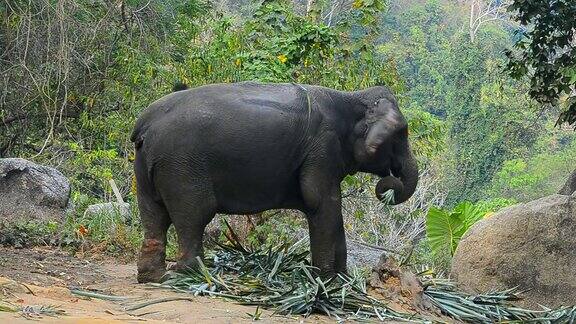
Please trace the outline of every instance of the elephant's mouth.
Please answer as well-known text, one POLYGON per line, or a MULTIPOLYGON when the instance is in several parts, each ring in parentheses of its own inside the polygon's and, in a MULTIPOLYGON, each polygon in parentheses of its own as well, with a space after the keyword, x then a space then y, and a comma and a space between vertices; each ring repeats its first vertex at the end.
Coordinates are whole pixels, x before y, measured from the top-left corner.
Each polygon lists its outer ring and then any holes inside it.
POLYGON ((385 204, 393 205, 401 203, 405 201, 413 195, 418 181, 418 169, 415 158, 410 154, 403 159, 393 160, 387 172, 381 174, 382 177, 376 185, 375 192, 378 199, 385 204))
POLYGON ((377 199, 386 204, 392 205, 396 204, 395 194, 405 191, 404 190, 404 186, 400 179, 392 174, 387 176, 383 177, 377 182, 375 190, 376 195, 377 199))

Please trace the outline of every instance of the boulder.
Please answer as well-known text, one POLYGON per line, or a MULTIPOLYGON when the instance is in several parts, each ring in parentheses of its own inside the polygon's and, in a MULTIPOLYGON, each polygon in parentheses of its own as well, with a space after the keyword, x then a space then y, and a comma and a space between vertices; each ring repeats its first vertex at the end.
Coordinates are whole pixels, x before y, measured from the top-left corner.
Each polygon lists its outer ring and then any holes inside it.
POLYGON ((576 190, 576 170, 572 172, 562 188, 560 190, 558 193, 564 195, 569 195, 573 194, 576 190))
POLYGON ((29 293, 30 291, 23 285, 12 279, 4 277, 0 277, 0 290, 5 291, 3 292, 18 293, 29 293))
POLYGON ((522 291, 520 305, 530 307, 541 305, 556 307, 563 305, 576 305, 576 194, 571 196, 555 194, 534 201, 505 208, 492 216, 477 223, 466 233, 460 242, 453 259, 451 274, 462 288, 472 293, 487 292, 517 287, 522 291))
POLYGON ((89 205, 84 213, 84 217, 90 217, 102 214, 111 215, 118 215, 122 220, 127 221, 131 220, 132 215, 129 203, 122 203, 112 202, 110 203, 104 203, 89 205))
POLYGON ((9 222, 28 220, 62 220, 65 216, 69 201, 70 187, 68 180, 56 169, 44 166, 19 158, 5 158, 0 160, 0 219, 9 222))
POLYGON ((380 249, 348 239, 346 243, 347 247, 347 259, 348 267, 365 268, 369 266, 375 265, 381 261, 381 257, 384 256, 384 251, 380 249))

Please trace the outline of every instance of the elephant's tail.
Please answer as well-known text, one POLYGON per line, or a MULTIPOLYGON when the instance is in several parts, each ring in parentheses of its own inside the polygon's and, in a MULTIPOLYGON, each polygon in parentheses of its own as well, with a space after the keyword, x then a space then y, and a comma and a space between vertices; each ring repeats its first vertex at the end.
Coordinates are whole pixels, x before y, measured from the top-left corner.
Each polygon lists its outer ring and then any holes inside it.
POLYGON ((138 120, 131 135, 130 140, 134 143, 136 151, 137 150, 139 150, 142 146, 144 139, 144 134, 143 136, 144 131, 143 126, 140 122, 140 120, 138 120))
POLYGON ((135 143, 135 149, 138 151, 142 146, 148 129, 153 119, 156 114, 155 113, 154 104, 153 104, 147 108, 143 111, 141 113, 137 120, 136 120, 134 128, 130 137, 131 142, 135 143))
POLYGON ((136 178, 139 188, 142 188, 146 193, 146 195, 156 200, 160 199, 160 197, 154 186, 154 165, 150 158, 150 154, 149 147, 144 146, 144 142, 147 128, 141 121, 141 119, 139 119, 136 124, 131 136, 131 141, 134 142, 136 151, 135 156, 134 166, 136 178))

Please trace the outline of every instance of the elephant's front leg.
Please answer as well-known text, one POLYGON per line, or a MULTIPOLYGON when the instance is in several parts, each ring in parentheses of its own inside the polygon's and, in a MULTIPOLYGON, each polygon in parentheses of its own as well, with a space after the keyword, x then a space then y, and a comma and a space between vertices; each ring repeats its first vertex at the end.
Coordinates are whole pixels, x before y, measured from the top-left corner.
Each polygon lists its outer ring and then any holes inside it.
POLYGON ((346 273, 347 253, 343 221, 339 204, 334 203, 319 209, 316 213, 311 213, 307 216, 309 227, 311 252, 312 254, 312 265, 318 268, 322 277, 331 277, 338 273, 346 273))
POLYGON ((312 257, 312 265, 320 269, 320 274, 324 277, 330 277, 338 273, 346 273, 346 242, 341 207, 341 193, 340 182, 344 175, 342 171, 343 162, 339 159, 341 155, 338 137, 331 133, 327 133, 319 140, 317 147, 304 163, 300 175, 301 192, 309 226, 310 242, 312 257))
POLYGON ((318 268, 322 277, 329 277, 333 276, 337 273, 345 273, 347 253, 345 235, 341 210, 341 195, 339 183, 334 183, 330 185, 323 183, 326 178, 316 180, 312 179, 303 181, 303 194, 308 211, 306 213, 309 227, 310 243, 312 258, 312 265, 318 268))

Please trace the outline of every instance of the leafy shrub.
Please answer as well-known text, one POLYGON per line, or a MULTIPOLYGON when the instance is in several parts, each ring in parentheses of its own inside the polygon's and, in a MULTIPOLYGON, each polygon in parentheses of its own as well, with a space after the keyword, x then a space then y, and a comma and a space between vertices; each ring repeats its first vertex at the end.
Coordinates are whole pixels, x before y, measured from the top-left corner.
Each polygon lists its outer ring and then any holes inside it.
POLYGON ((480 209, 487 212, 486 217, 491 213, 497 212, 499 210, 506 207, 516 204, 518 202, 514 199, 500 197, 489 199, 479 201, 474 204, 480 209))
POLYGON ((461 238, 472 225, 484 217, 487 213, 487 211, 469 202, 462 202, 456 206, 452 211, 448 210, 436 208, 430 208, 426 218, 426 229, 428 241, 431 247, 432 251, 435 255, 448 255, 453 256, 461 238))
POLYGON ((18 247, 28 247, 38 245, 48 245, 57 243, 56 238, 59 227, 57 223, 53 221, 44 222, 29 220, 31 221, 21 221, 13 223, 0 222, 0 245, 8 245, 18 247))

